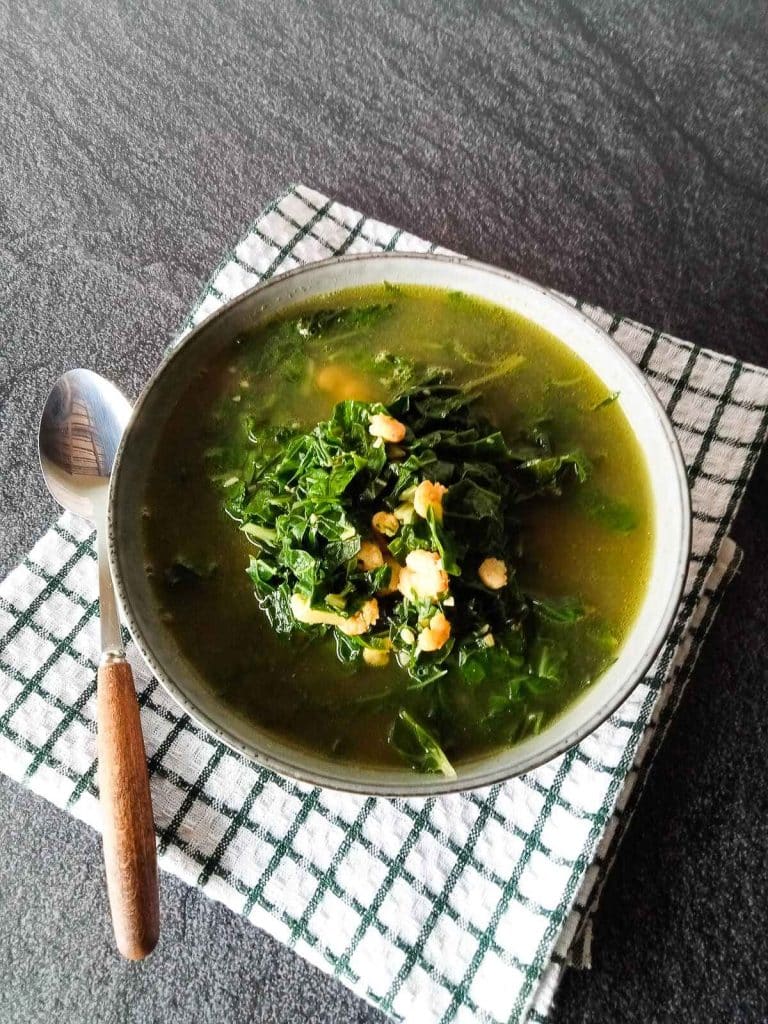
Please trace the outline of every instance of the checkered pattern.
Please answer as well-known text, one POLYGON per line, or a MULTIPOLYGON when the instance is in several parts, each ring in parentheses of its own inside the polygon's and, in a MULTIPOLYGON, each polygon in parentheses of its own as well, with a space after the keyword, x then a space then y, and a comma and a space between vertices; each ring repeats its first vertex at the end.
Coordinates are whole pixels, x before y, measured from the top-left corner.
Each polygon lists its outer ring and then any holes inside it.
MULTIPOLYGON (((580 745, 525 777, 483 791, 431 799, 397 800, 362 798, 310 788, 257 768, 196 727, 153 680, 131 649, 148 752, 161 866, 247 917, 396 1018, 421 1024, 543 1020, 568 953, 588 942, 589 913, 642 779, 679 697, 737 556, 727 534, 762 444, 768 423, 768 373, 704 350, 591 307, 580 307, 607 330, 647 374, 674 420, 688 467, 694 510, 693 557, 680 613, 652 670, 616 714, 580 745)), ((95 555, 87 526, 65 514, 0 586, 0 766, 4 772, 98 828, 93 694, 98 646, 95 555)), ((288 268, 342 252, 433 250, 432 246, 299 186, 291 189, 263 213, 219 266, 184 326, 184 331, 249 286, 288 268)))

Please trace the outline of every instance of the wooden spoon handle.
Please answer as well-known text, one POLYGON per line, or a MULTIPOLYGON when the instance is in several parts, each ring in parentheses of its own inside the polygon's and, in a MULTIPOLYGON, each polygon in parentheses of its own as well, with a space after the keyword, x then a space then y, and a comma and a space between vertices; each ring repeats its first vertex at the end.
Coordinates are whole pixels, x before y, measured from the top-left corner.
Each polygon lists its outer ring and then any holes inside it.
POLYGON ((112 661, 99 666, 97 692, 99 778, 103 820, 103 845, 109 898, 114 932, 119 951, 126 958, 136 961, 145 957, 155 948, 159 934, 159 906, 156 852, 149 781, 139 713, 130 665, 124 661, 112 661))

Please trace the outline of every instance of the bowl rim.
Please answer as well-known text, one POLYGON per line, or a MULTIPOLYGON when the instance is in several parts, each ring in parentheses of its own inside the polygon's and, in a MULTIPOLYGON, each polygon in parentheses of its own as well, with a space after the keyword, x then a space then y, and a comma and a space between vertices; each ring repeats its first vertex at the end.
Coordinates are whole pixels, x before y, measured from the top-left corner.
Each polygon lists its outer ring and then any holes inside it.
MULTIPOLYGON (((213 737, 258 766, 271 770, 285 778, 322 788, 361 795, 404 798, 433 796, 470 791, 501 783, 536 769, 577 745, 606 721, 637 687, 656 658, 668 634, 681 601, 691 553, 692 515, 687 473, 678 438, 665 409, 646 376, 602 327, 556 292, 511 271, 458 255, 432 252, 375 252, 343 255, 312 262, 274 276, 251 287, 204 318, 173 344, 144 386, 122 436, 113 467, 108 496, 108 555, 115 589, 124 620, 140 654, 158 681, 187 715, 213 737), (476 780, 403 772, 404 786, 373 782, 354 783, 353 778, 343 778, 295 765, 288 757, 276 756, 234 736, 194 703, 163 667, 131 611, 116 538, 120 518, 119 503, 120 469, 133 429, 154 386, 180 354, 218 318, 239 305, 251 302, 254 295, 264 296, 274 286, 319 269, 336 265, 393 259, 466 266, 478 272, 496 276, 539 293, 560 306, 609 343, 649 399, 667 441, 675 470, 675 502, 679 502, 681 527, 674 580, 654 634, 622 686, 589 717, 571 731, 566 739, 555 740, 508 769, 501 766, 476 780)), ((355 764, 347 764, 348 773, 353 776, 355 764)))

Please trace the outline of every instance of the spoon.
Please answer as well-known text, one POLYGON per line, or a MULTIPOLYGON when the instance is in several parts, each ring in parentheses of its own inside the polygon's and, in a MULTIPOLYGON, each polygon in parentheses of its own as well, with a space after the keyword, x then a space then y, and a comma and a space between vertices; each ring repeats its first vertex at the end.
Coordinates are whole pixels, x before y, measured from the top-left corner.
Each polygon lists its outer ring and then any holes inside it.
POLYGON ((74 369, 59 378, 48 397, 42 414, 38 439, 41 468, 48 489, 62 507, 89 520, 96 527, 102 652, 97 677, 97 709, 100 800, 103 812, 103 844, 109 900, 116 943, 121 954, 132 961, 144 958, 155 948, 159 933, 159 910, 156 853, 151 800, 143 739, 131 668, 126 659, 107 554, 107 500, 110 474, 120 439, 131 412, 129 401, 109 382, 90 370, 74 369))

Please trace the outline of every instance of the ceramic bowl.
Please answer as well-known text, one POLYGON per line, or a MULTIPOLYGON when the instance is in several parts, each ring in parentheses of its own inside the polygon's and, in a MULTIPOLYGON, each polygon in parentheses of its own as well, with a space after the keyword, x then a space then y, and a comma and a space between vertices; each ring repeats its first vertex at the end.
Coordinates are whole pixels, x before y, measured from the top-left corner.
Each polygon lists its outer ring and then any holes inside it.
POLYGON ((606 333, 583 314, 547 290, 513 274, 472 261, 429 254, 382 254, 344 257, 309 265, 277 277, 242 295, 196 327, 165 360, 142 393, 122 441, 112 478, 109 518, 111 564, 119 600, 130 632, 148 665, 183 710, 218 739, 254 761, 287 776, 318 785, 362 793, 408 796, 434 794, 485 786, 525 772, 564 752, 591 732, 624 701, 650 667, 670 627, 680 599, 689 558, 690 504, 684 464, 672 426, 646 379, 606 333), (610 391, 618 391, 622 408, 645 455, 649 473, 655 524, 655 539, 646 596, 616 660, 600 678, 542 732, 509 749, 459 764, 456 779, 414 773, 405 768, 381 768, 345 763, 291 744, 232 713, 183 655, 159 615, 158 603, 144 569, 141 507, 148 472, 168 414, 202 366, 235 335, 273 317, 298 302, 353 286, 380 284, 385 281, 462 291, 511 309, 546 329, 589 365, 610 391))

